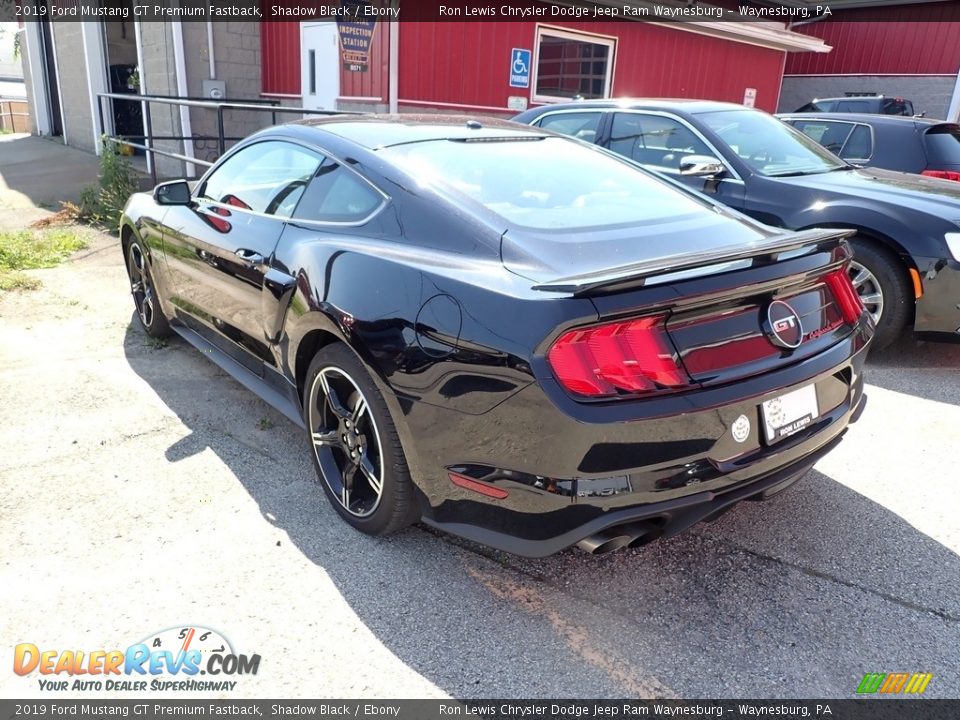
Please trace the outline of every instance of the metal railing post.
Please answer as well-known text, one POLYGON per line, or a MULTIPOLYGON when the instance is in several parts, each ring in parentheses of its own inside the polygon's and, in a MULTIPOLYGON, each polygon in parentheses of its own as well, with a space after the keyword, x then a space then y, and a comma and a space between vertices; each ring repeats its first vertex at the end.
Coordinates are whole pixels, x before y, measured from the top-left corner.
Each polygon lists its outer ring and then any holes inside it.
POLYGON ((218 136, 219 157, 225 153, 225 134, 224 125, 223 106, 218 103, 217 108, 218 136))
POLYGON ((146 109, 144 118, 144 127, 145 133, 144 144, 147 148, 145 152, 149 155, 149 168, 152 182, 154 185, 158 184, 158 177, 156 165, 156 155, 153 149, 152 115, 149 103, 146 102, 142 103, 146 109))

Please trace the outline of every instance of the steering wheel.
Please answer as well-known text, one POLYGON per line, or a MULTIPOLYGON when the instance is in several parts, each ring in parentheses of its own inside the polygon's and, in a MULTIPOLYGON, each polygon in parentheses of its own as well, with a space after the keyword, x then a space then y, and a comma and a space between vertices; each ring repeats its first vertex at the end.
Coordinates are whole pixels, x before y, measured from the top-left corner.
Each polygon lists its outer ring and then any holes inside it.
POLYGON ((756 162, 769 163, 773 161, 773 159, 768 149, 762 149, 764 150, 759 150, 749 156, 749 160, 752 162, 756 162))

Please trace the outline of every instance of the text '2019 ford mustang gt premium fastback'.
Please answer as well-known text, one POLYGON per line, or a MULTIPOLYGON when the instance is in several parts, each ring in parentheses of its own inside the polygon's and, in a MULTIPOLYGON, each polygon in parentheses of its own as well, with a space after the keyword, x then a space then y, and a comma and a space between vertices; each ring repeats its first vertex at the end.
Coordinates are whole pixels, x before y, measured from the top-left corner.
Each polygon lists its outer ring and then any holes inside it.
POLYGON ((862 366, 874 328, 847 276, 850 252, 841 229, 781 232, 743 217, 592 146, 514 123, 449 117, 362 116, 287 124, 258 133, 231 150, 193 187, 180 180, 131 197, 122 220, 122 242, 139 320, 152 336, 174 330, 305 429, 321 485, 341 518, 363 532, 382 535, 417 521, 520 555, 544 556, 574 544, 600 552, 678 532, 745 499, 762 499, 788 486, 834 446, 864 406, 862 366))

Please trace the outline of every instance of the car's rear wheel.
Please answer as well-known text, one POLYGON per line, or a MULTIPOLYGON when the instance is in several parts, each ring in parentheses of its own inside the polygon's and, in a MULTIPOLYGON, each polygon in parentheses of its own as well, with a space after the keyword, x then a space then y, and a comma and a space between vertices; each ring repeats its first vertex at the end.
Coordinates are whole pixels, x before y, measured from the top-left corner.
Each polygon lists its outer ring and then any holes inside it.
POLYGON ((876 325, 876 331, 873 344, 874 349, 881 349, 892 343, 904 330, 910 320, 913 297, 906 270, 896 257, 867 238, 858 235, 850 241, 855 253, 849 269, 851 281, 866 309, 872 316, 876 325))
POLYGON ((418 520, 412 482, 397 432, 383 397, 366 368, 352 351, 341 343, 321 348, 309 367, 304 388, 304 406, 314 464, 327 496, 340 516, 356 529, 371 535, 387 535, 418 520))
POLYGON ((136 239, 129 243, 127 250, 127 267, 132 296, 139 322, 150 337, 161 338, 169 336, 171 331, 168 321, 160 307, 146 254, 141 244, 136 239))

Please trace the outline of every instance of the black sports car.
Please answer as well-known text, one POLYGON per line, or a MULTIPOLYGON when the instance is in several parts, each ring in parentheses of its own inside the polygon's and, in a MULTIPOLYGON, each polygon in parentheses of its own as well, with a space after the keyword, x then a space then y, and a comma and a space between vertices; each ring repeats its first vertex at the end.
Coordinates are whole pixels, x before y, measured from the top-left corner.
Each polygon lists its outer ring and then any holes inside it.
POLYGON ((795 230, 817 227, 846 227, 857 231, 850 241, 856 253, 850 268, 854 284, 876 324, 875 348, 891 344, 911 323, 916 332, 941 339, 960 340, 960 184, 877 169, 861 169, 833 155, 811 139, 764 112, 729 103, 702 100, 628 99, 565 103, 534 108, 513 119, 594 142, 657 172, 663 173, 765 223, 795 230))
POLYGON ((575 544, 601 552, 674 534, 745 499, 761 499, 790 485, 836 444, 864 406, 861 369, 874 328, 847 275, 850 251, 840 229, 784 233, 742 217, 593 147, 520 124, 463 118, 363 116, 288 124, 257 133, 231 150, 194 187, 177 180, 129 199, 120 230, 137 316, 151 336, 175 331, 305 429, 322 487, 341 517, 363 533, 385 534, 417 521, 521 555, 543 556, 575 544))

